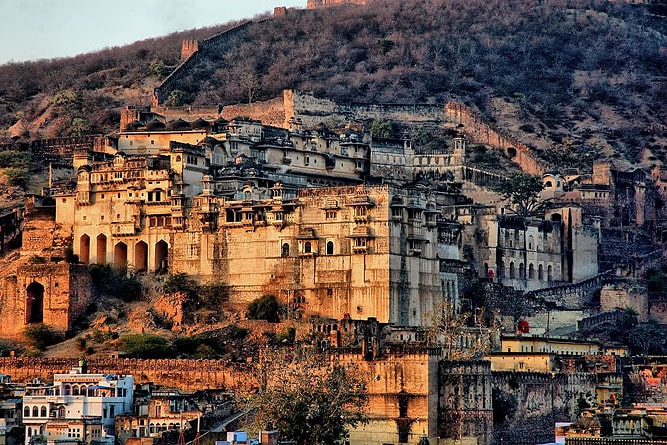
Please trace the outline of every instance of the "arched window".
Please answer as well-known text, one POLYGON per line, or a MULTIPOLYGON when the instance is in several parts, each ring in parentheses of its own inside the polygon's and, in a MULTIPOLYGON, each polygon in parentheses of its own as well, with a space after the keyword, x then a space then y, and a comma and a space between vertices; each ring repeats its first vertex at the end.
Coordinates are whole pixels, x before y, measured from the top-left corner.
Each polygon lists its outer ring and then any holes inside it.
POLYGON ((553 279, 552 271, 552 267, 553 266, 549 265, 547 271, 547 279, 548 281, 552 281, 553 279))
POLYGON ((281 256, 284 257, 288 257, 290 253, 290 247, 288 243, 283 243, 281 252, 281 256))
POLYGON ((36 406, 35 405, 32 409, 32 417, 39 417, 39 408, 36 406))
POLYGON ((311 253, 312 251, 312 247, 311 242, 307 241, 304 245, 304 253, 311 253))
POLYGON ((498 277, 500 278, 504 278, 505 276, 505 267, 504 262, 500 262, 498 265, 498 277))
POLYGON ((61 418, 65 418, 66 412, 66 410, 64 406, 60 406, 58 409, 58 417, 61 418))
POLYGON ((514 262, 510 262, 509 271, 509 278, 512 279, 516 278, 515 273, 515 266, 514 262))
POLYGON ((533 249, 534 239, 534 238, 531 234, 528 239, 528 249, 531 250, 533 249))
POLYGON ((72 395, 78 396, 79 394, 79 389, 78 385, 73 385, 72 390, 72 395))
POLYGON ((24 409, 24 417, 30 417, 30 408, 29 406, 25 406, 24 409))
POLYGON ((64 386, 64 395, 71 395, 71 386, 68 384, 64 386))
POLYGON ((333 255, 334 253, 334 245, 333 241, 328 241, 326 245, 326 254, 329 255, 333 255))
POLYGON ((534 279, 535 277, 535 273, 533 263, 529 264, 528 274, 528 278, 530 279, 534 279))
POLYGON ((82 385, 80 389, 80 395, 85 396, 87 395, 87 389, 86 385, 82 385))
POLYGON ((43 405, 40 409, 40 417, 47 417, 47 408, 44 406, 43 405))
POLYGON ((541 263, 538 267, 538 280, 542 281, 544 278, 543 264, 542 266, 541 263))
POLYGON ((524 279, 526 278, 525 273, 525 265, 522 263, 520 263, 519 266, 519 277, 520 279, 524 279))
POLYGON ((28 427, 28 431, 27 433, 28 437, 31 437, 32 435, 32 428, 30 427, 28 427))

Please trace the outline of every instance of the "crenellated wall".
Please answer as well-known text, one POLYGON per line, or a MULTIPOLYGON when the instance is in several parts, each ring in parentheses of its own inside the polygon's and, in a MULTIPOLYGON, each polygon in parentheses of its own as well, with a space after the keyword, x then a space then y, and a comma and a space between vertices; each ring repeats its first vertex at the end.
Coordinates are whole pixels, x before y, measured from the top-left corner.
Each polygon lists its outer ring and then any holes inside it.
POLYGON ((521 166, 522 170, 530 174, 539 175, 543 174, 548 168, 545 162, 533 156, 529 147, 507 132, 497 128, 486 122, 482 115, 463 104, 454 102, 450 102, 445 105, 445 112, 447 121, 462 125, 461 131, 469 137, 475 142, 486 144, 504 151, 505 155, 521 166))

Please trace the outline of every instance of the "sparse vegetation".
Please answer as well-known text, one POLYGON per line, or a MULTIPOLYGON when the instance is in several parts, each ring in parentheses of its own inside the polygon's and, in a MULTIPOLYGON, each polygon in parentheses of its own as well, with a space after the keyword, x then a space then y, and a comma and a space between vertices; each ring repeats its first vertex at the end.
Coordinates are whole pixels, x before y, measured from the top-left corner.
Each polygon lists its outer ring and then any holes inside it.
POLYGON ((121 336, 119 340, 122 349, 126 356, 133 358, 170 358, 175 355, 175 351, 169 340, 163 337, 151 334, 132 334, 121 336))
POLYGON ((63 336, 48 325, 41 323, 36 324, 31 324, 26 327, 24 331, 24 336, 31 346, 39 351, 43 351, 48 347, 65 340, 63 336))

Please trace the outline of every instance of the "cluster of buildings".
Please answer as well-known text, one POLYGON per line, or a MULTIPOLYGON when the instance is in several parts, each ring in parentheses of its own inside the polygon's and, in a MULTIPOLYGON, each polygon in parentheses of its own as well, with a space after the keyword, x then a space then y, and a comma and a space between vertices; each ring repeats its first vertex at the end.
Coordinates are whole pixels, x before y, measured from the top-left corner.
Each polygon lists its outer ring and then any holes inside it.
MULTIPOLYGON (((19 338, 28 324, 43 323, 67 332, 91 300, 88 264, 109 264, 143 273, 185 273, 202 282, 223 282, 229 291, 231 305, 243 311, 252 300, 271 293, 280 299, 294 318, 317 316, 322 341, 329 346, 346 347, 351 331, 362 338, 363 351, 339 359, 370 360, 369 371, 378 377, 370 385, 376 420, 353 434, 362 441, 415 442, 421 439, 476 437, 489 444, 493 434, 492 389, 516 393, 516 381, 528 380, 524 402, 541 400, 535 418, 544 420, 546 406, 568 420, 576 414, 552 395, 589 393, 599 403, 623 397, 616 363, 627 351, 594 342, 552 338, 552 330, 575 327, 579 318, 591 325, 605 320, 585 318, 596 312, 646 301, 617 287, 606 289, 610 274, 634 279, 657 258, 654 243, 643 249, 631 229, 648 226, 652 240, 661 240, 661 189, 653 185, 660 172, 620 171, 610 163, 596 163, 591 173, 544 171, 541 198, 553 203, 540 215, 518 216, 491 189, 503 176, 467 165, 466 139, 455 136, 438 149, 414 147, 410 139, 375 138, 352 120, 339 128, 309 124, 297 114, 275 127, 250 118, 225 119, 208 111, 128 108, 122 113, 119 131, 73 149, 74 179, 53 185, 26 209, 21 265, 7 272, 0 288, 0 317, 10 317, 18 323, 0 324, 0 337, 19 338), (494 314, 492 324, 484 324, 465 294, 472 281, 482 281, 490 292, 520 292, 549 305, 546 317, 534 307, 529 330, 513 315, 494 314), (444 305, 456 313, 474 311, 474 323, 460 327, 447 352, 423 349, 428 316, 444 305), (475 351, 480 343, 493 344, 495 352, 484 355, 485 365, 461 363, 440 369, 437 363, 455 350, 475 351), (458 398, 448 393, 452 381, 474 385, 476 397, 458 398), (409 382, 392 378, 394 359, 411 377, 409 382), (79 261, 66 261, 68 248, 79 261), (606 240, 615 241, 614 249, 605 249, 606 240)), ((26 386, 21 412, 28 442, 30 437, 103 441, 108 437, 132 439, 178 430, 184 421, 194 421, 201 413, 177 392, 143 394, 129 381, 111 376, 74 373, 55 376, 53 385, 26 386)), ((645 320, 651 311, 637 308, 645 320)))

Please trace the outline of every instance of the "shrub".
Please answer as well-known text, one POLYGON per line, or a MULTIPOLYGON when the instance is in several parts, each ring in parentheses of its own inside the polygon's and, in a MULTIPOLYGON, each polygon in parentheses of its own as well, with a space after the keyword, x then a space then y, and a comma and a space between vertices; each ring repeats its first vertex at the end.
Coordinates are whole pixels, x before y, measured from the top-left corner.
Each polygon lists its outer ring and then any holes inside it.
POLYGON ((42 323, 37 324, 32 324, 27 326, 24 331, 24 336, 35 349, 42 351, 44 350, 49 346, 59 343, 63 340, 63 336, 55 331, 49 326, 42 323))
POLYGON ((120 343, 123 350, 128 357, 135 358, 146 358, 150 359, 165 358, 170 358, 174 356, 174 349, 169 341, 165 338, 151 334, 132 334, 120 337, 120 343))
POLYGON ((271 295, 267 295, 255 300, 248 305, 248 318, 256 320, 265 320, 271 322, 278 322, 279 320, 278 314, 280 307, 279 303, 275 296, 271 295))
POLYGON ((89 269, 94 288, 99 293, 103 295, 117 297, 127 302, 139 300, 143 289, 141 283, 133 272, 129 272, 124 268, 116 268, 110 265, 91 265, 89 269))
POLYGON ((184 273, 178 273, 169 276, 163 286, 163 291, 166 293, 182 292, 187 294, 189 298, 196 299, 200 290, 198 283, 194 279, 190 278, 188 274, 184 273))

